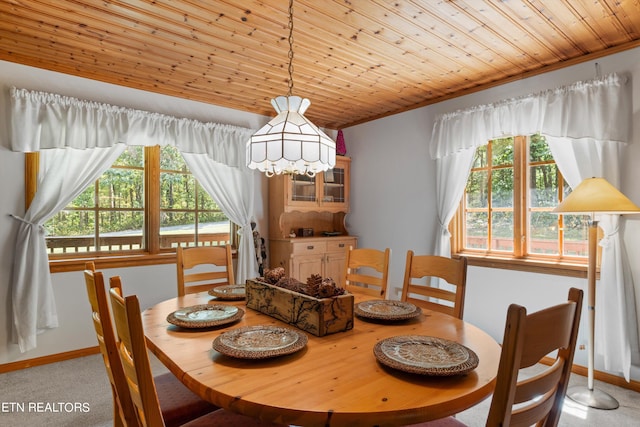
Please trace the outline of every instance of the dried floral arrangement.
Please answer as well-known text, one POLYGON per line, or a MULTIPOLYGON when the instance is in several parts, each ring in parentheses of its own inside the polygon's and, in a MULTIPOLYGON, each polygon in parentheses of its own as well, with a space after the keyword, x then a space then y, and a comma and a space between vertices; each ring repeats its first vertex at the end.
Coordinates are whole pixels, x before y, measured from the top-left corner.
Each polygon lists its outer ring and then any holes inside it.
POLYGON ((329 277, 323 279, 321 275, 313 274, 308 278, 306 283, 301 282, 296 279, 290 277, 286 277, 284 268, 280 267, 265 270, 263 280, 267 283, 317 298, 328 298, 345 294, 345 289, 337 286, 334 280, 329 277))

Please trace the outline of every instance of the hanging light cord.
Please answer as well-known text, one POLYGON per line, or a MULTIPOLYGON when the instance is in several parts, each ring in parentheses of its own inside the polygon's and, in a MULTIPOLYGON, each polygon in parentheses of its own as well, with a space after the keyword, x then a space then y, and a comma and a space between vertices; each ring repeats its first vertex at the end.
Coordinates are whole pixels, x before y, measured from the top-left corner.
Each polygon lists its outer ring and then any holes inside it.
POLYGON ((292 96, 293 86, 294 86, 293 79, 293 59, 294 55, 293 48, 293 0, 290 0, 289 5, 288 14, 289 12, 289 36, 288 40, 289 44, 289 49, 288 56, 289 60, 288 71, 289 75, 288 88, 288 92, 287 96, 292 96))

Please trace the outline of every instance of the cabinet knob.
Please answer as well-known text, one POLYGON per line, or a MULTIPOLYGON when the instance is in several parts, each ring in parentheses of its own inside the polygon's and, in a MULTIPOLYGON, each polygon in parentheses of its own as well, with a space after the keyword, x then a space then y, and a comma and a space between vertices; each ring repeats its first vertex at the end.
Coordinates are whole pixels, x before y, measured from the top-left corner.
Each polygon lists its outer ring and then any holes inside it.
POLYGON ((308 250, 313 250, 314 248, 314 246, 312 245, 310 245, 308 246, 307 247, 308 250))
POLYGON ((341 248, 345 247, 345 244, 344 243, 340 243, 339 246, 341 248))

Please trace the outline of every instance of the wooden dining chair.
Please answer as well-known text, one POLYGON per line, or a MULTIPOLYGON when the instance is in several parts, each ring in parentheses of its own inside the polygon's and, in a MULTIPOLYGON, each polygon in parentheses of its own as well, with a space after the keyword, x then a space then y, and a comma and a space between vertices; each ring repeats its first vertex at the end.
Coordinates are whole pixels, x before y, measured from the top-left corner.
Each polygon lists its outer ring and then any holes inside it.
MULTIPOLYGON (((137 296, 133 295, 123 297, 121 290, 121 280, 117 275, 110 279, 111 286, 110 298, 117 335, 117 350, 124 372, 131 397, 140 425, 144 427, 160 427, 168 425, 161 409, 156 387, 156 383, 152 374, 142 322, 140 306, 137 296)), ((181 425, 188 427, 211 426, 264 427, 283 427, 272 423, 264 423, 256 419, 222 409, 218 409, 181 425)))
POLYGON ((409 302, 424 308, 445 313, 461 319, 463 318, 467 271, 467 259, 463 257, 455 259, 432 255, 415 255, 410 249, 407 253, 404 279, 401 297, 401 301, 409 302), (444 280, 455 289, 451 290, 434 286, 433 281, 436 277, 444 280))
POLYGON ((96 334, 101 355, 102 355, 108 378, 110 382, 113 400, 113 407, 114 427, 136 426, 137 420, 118 354, 116 350, 115 337, 111 320, 110 311, 107 301, 103 273, 95 271, 95 264, 88 261, 85 265, 84 277, 89 301, 91 306, 93 323, 96 334))
POLYGON ((389 264, 391 250, 387 247, 384 251, 368 248, 356 248, 350 247, 346 254, 346 259, 345 278, 344 282, 346 290, 353 293, 359 293, 384 298, 386 294, 389 264))
MULTIPOLYGON (((87 262, 84 273, 87 292, 92 311, 92 317, 94 326, 112 390, 114 411, 114 426, 138 426, 139 422, 134 408, 121 361, 118 355, 115 334, 113 328, 111 312, 108 303, 103 273, 95 270, 94 262, 87 262)), ((160 406, 166 426, 179 426, 188 421, 218 409, 215 405, 201 399, 180 382, 172 373, 168 372, 155 377, 160 406)), ((121 285, 119 280, 113 284, 121 294, 121 285)))
POLYGON ((216 286, 228 284, 235 284, 232 260, 231 245, 225 245, 223 246, 205 246, 184 248, 180 245, 177 249, 177 276, 178 296, 183 296, 187 293, 193 293, 208 290, 216 286))
MULTIPOLYGON (((487 427, 528 427, 534 425, 546 427, 554 427, 558 425, 569 380, 575 351, 582 308, 583 291, 575 288, 571 288, 566 302, 529 314, 525 307, 515 304, 510 305, 508 309, 501 354, 495 387, 486 424, 487 427), (519 375, 522 369, 531 367, 537 364, 546 368, 532 376, 519 375), (555 358, 550 365, 541 363, 542 359, 555 352, 555 358)), ((451 417, 436 421, 411 425, 425 427, 442 427, 462 424, 451 417)))
POLYGON ((556 426, 560 417, 570 376, 577 340, 578 330, 582 309, 583 291, 575 288, 570 288, 567 302, 532 313, 527 316, 526 308, 513 303, 508 310, 501 356, 496 384, 487 421, 487 426, 529 426, 536 422, 546 427, 556 426), (518 375, 521 369, 530 367, 540 362, 542 358, 557 350, 554 362, 543 371, 530 378, 518 381, 518 375))

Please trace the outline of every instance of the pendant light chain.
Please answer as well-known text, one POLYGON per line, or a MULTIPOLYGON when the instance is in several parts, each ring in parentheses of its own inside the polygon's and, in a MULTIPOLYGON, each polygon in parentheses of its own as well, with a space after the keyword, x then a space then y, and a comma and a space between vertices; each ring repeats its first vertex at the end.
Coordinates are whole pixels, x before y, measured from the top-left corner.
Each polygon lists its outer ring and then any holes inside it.
POLYGON ((294 56, 293 43, 293 0, 289 0, 288 15, 289 13, 288 92, 287 96, 279 96, 270 101, 277 115, 251 136, 246 146, 247 168, 252 169, 257 169, 265 173, 267 177, 282 174, 295 174, 313 176, 317 173, 328 170, 335 167, 336 157, 336 143, 303 115, 311 103, 308 99, 292 95, 294 84, 293 79, 293 60, 294 56))
POLYGON ((288 40, 289 44, 289 51, 288 56, 289 60, 288 71, 289 75, 288 88, 288 92, 287 96, 292 96, 293 88, 294 85, 293 80, 293 59, 294 55, 293 48, 293 0, 290 0, 289 5, 288 14, 289 12, 289 36, 288 40))

